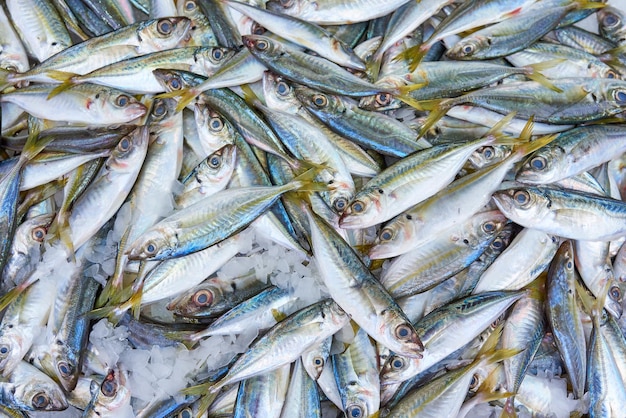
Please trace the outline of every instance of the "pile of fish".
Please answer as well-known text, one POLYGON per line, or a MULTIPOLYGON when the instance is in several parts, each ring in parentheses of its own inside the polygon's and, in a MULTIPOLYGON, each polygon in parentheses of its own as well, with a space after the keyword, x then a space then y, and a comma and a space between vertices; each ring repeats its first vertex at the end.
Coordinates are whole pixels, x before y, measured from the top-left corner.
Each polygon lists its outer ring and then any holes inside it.
POLYGON ((626 322, 622 319, 626 272, 626 112, 626 12, 598 0, 268 0, 7 0, 0 3, 0 104, 1 108, 0 215, 0 416, 44 416, 123 417, 400 417, 557 416, 623 417, 626 403, 626 322), (597 23, 597 32, 582 29, 582 21, 597 23))

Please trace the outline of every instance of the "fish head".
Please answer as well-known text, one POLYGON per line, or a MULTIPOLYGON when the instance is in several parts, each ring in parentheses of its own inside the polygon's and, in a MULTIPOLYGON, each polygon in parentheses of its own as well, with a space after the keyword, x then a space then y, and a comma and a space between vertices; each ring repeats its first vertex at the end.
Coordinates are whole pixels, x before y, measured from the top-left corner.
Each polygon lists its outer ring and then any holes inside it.
POLYGON ((302 105, 300 103, 296 97, 294 88, 290 85, 288 81, 282 77, 266 70, 263 76, 262 81, 264 96, 268 107, 275 108, 291 112, 297 112, 302 105))
POLYGON ((129 260, 158 260, 166 258, 177 244, 176 236, 173 232, 171 228, 156 225, 143 234, 131 245, 127 251, 129 260))
POLYGON ((207 144, 205 148, 216 149, 227 143, 232 143, 234 132, 232 126, 222 115, 206 106, 196 104, 194 107, 194 115, 199 138, 202 143, 207 144))
MULTIPOLYGON (((376 396, 369 397, 365 394, 355 392, 348 395, 345 403, 344 412, 346 417, 351 418, 361 418, 368 417, 378 410, 379 398, 379 392, 374 395, 376 396)), ((358 387, 359 391, 364 388, 358 387)))
POLYGON ((381 222, 385 214, 384 208, 386 203, 387 195, 383 192, 383 188, 366 193, 360 193, 357 197, 345 210, 340 218, 339 223, 339 227, 349 229, 369 227, 381 222))
POLYGON ((233 144, 227 144, 210 155, 201 163, 202 169, 197 171, 196 175, 196 181, 201 185, 212 184, 227 183, 230 179, 236 163, 237 147, 233 144))
POLYGON ((276 54, 277 49, 279 49, 280 45, 267 36, 259 35, 244 35, 242 37, 243 43, 254 56, 272 56, 276 54))
POLYGON ((515 180, 523 183, 534 184, 547 184, 559 180, 559 173, 561 169, 557 162, 562 161, 567 162, 567 158, 566 151, 562 147, 549 145, 538 150, 525 159, 521 167, 516 174, 515 180))
POLYGON ((383 344, 395 353, 399 354, 405 357, 416 358, 421 358, 421 353, 424 348, 416 330, 408 319, 404 315, 398 307, 397 309, 387 309, 382 312, 380 316, 380 328, 384 330, 385 338, 383 344))
POLYGON ((490 47, 490 41, 488 37, 475 34, 462 39, 447 51, 446 55, 452 59, 472 59, 480 55, 480 53, 490 47))
POLYGON ((108 123, 114 124, 119 123, 126 123, 134 120, 144 115, 147 111, 147 107, 135 98, 121 91, 104 87, 93 93, 86 101, 86 111, 96 115, 99 121, 103 119, 108 123))
POLYGON ((167 305, 167 309, 174 312, 174 314, 184 316, 193 316, 200 311, 206 310, 217 304, 222 297, 222 292, 220 288, 212 284, 203 284, 193 289, 192 291, 186 292, 173 300, 167 305))
POLYGON ((107 160, 105 166, 108 170, 112 170, 122 172, 136 169, 137 165, 142 163, 146 153, 149 139, 149 131, 147 126, 141 126, 120 140, 115 148, 107 160))
POLYGON ((348 203, 353 199, 354 195, 354 184, 349 184, 345 182, 335 180, 331 180, 328 185, 330 189, 329 193, 329 197, 332 209, 336 213, 340 215, 348 208, 348 203))
POLYGON ((327 360, 319 351, 312 352, 303 354, 302 359, 303 365, 305 369, 309 375, 313 380, 318 380, 323 371, 324 367, 327 360))
POLYGON ((8 325, 11 328, 3 330, 2 336, 0 336, 0 368, 3 376, 8 376, 20 362, 26 353, 24 347, 26 339, 20 331, 18 326, 8 325))
MULTIPOLYGON (((366 110, 375 111, 383 111, 397 109, 401 107, 402 101, 394 97, 391 93, 385 92, 380 92, 375 95, 361 98, 359 102, 359 107, 366 110)), ((396 87, 400 87, 407 84, 403 82, 395 83, 377 81, 375 85, 392 88, 396 87)))
POLYGON ((308 11, 317 9, 317 4, 308 0, 271 0, 266 3, 266 8, 271 11, 296 17, 303 18, 308 11))
POLYGON ((189 87, 189 85, 181 73, 175 70, 163 69, 153 69, 153 74, 157 80, 165 90, 169 92, 182 90, 184 88, 189 87))
POLYGON ((407 212, 397 216, 384 226, 380 231, 369 253, 370 258, 375 259, 387 258, 404 253, 410 249, 412 235, 417 233, 423 221, 411 213, 407 212))
POLYGON ((157 51, 172 49, 184 45, 189 39, 191 24, 191 20, 185 17, 180 16, 178 17, 168 17, 152 20, 147 22, 138 29, 138 36, 141 41, 138 49, 141 53, 145 54, 157 51))
POLYGON ((127 379, 125 371, 119 368, 115 368, 109 370, 99 387, 93 384, 91 389, 93 398, 90 404, 92 410, 98 416, 109 416, 114 411, 119 410, 129 404, 131 395, 126 385, 127 379))
POLYGON ((549 210, 551 203, 549 199, 540 193, 534 188, 529 187, 523 188, 513 188, 497 191, 492 196, 495 203, 505 216, 517 223, 523 225, 534 219, 538 220, 544 218, 549 210))
POLYGON ((47 363, 46 370, 50 376, 54 378, 63 388, 67 392, 71 392, 75 388, 79 378, 80 370, 78 363, 79 355, 66 344, 60 343, 58 342, 51 347, 50 359, 47 363))
POLYGON ((615 42, 620 42, 626 39, 626 33, 624 30, 624 16, 622 12, 616 8, 611 6, 607 6, 597 11, 598 26, 600 33, 605 37, 615 42))
POLYGON ((46 379, 34 378, 17 385, 15 393, 13 395, 16 403, 23 409, 31 411, 58 411, 67 409, 69 405, 65 395, 60 387, 51 379, 46 376, 46 379))
POLYGON ((507 145, 486 145, 473 152, 469 159, 469 161, 475 169, 481 169, 497 163, 508 157, 512 152, 512 147, 507 145))
POLYGON ((157 127, 163 129, 165 129, 173 127, 176 121, 179 121, 178 114, 180 113, 175 111, 177 103, 176 99, 168 98, 156 98, 153 102, 149 113, 146 122, 147 125, 151 125, 150 128, 151 133, 155 135, 154 128, 157 127))
POLYGON ((235 55, 234 51, 228 48, 220 47, 212 47, 208 48, 201 48, 194 56, 195 61, 190 70, 199 74, 211 75, 226 62, 235 55))
MULTIPOLYGON (((600 87, 603 91, 605 99, 613 106, 620 108, 626 108, 626 81, 615 79, 602 79, 601 87, 600 87)), ((619 110, 615 113, 619 113, 619 110)))
POLYGON ((381 387, 385 385, 388 385, 396 383, 401 383, 414 376, 413 372, 421 360, 406 357, 398 354, 394 354, 389 357, 387 362, 383 367, 381 371, 380 378, 381 387))

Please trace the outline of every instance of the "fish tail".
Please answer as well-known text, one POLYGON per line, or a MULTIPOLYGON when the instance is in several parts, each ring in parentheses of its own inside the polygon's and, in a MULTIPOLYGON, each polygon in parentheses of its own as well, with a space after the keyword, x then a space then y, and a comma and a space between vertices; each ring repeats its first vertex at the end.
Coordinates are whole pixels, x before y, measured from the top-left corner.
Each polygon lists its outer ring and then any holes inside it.
POLYGON ((607 4, 602 1, 577 0, 574 3, 576 9, 580 10, 585 9, 599 9, 603 8, 607 6, 607 4))
POLYGON ((300 192, 313 192, 328 191, 328 185, 326 184, 315 181, 317 177, 322 171, 328 168, 325 166, 321 166, 321 169, 316 167, 310 169, 296 177, 288 183, 282 186, 286 192, 296 190, 300 192))
POLYGON ((550 80, 542 74, 541 74, 540 70, 550 68, 564 61, 565 60, 556 59, 540 63, 533 64, 526 66, 524 73, 527 78, 540 84, 545 87, 558 93, 562 93, 563 90, 554 85, 553 81, 550 80))
POLYGON ((609 50, 600 56, 600 60, 606 64, 610 66, 616 67, 620 67, 622 64, 620 58, 621 55, 626 54, 626 43, 615 48, 609 50))
POLYGON ((18 297, 22 293, 29 287, 39 279, 33 280, 27 279, 27 280, 16 286, 10 290, 0 297, 0 311, 2 311, 18 297))
POLYGON ((516 159, 527 155, 539 149, 553 141, 560 134, 554 134, 541 137, 533 141, 525 141, 518 144, 517 145, 515 150, 511 157, 516 159))
POLYGON ((31 160, 43 150, 47 144, 51 142, 54 138, 52 135, 46 135, 40 136, 41 124, 36 118, 29 117, 29 134, 20 156, 20 159, 26 162, 31 160))
POLYGON ((501 413, 500 418, 517 418, 517 415, 516 410, 514 406, 514 397, 512 396, 507 398, 504 405, 501 413))
POLYGON ((58 239, 68 250, 68 252, 72 261, 75 261, 75 255, 71 233, 71 228, 69 222, 69 213, 62 206, 57 215, 56 220, 51 226, 48 231, 48 233, 52 239, 58 239))
POLYGON ((394 60, 397 61, 400 59, 403 59, 409 63, 409 71, 412 72, 416 69, 430 48, 430 45, 426 43, 420 45, 416 45, 407 49, 398 55, 394 60))
POLYGON ((54 97, 70 88, 78 83, 70 79, 64 81, 53 89, 52 89, 48 95, 47 99, 49 100, 54 97))
POLYGON ((376 81, 380 73, 382 63, 382 59, 384 51, 380 51, 380 49, 378 49, 366 64, 366 68, 365 72, 372 81, 376 81))
POLYGON ((200 92, 193 89, 184 89, 178 92, 181 94, 179 96, 179 101, 176 107, 176 112, 180 112, 198 96, 200 92))
POLYGON ((430 112, 426 118, 423 124, 420 128, 417 138, 421 138, 446 114, 450 107, 445 100, 440 100, 430 112))
POLYGON ((505 129, 511 122, 515 118, 516 112, 514 111, 509 113, 495 124, 494 123, 493 127, 483 136, 492 138, 494 144, 503 145, 514 145, 518 139, 505 134, 505 129))
POLYGON ((13 74, 11 71, 1 68, 0 69, 0 92, 13 84, 9 81, 10 76, 13 74))
POLYGON ((261 103, 261 101, 248 84, 244 85, 241 85, 240 87, 242 91, 244 96, 243 97, 244 101, 250 106, 253 107, 257 103, 261 103))
POLYGON ((115 269, 113 275, 108 279, 107 283, 98 297, 97 306, 103 306, 107 303, 118 303, 122 301, 124 269, 128 260, 127 254, 122 249, 126 247, 126 244, 130 230, 128 227, 120 239, 118 246, 118 254, 116 258, 115 269))

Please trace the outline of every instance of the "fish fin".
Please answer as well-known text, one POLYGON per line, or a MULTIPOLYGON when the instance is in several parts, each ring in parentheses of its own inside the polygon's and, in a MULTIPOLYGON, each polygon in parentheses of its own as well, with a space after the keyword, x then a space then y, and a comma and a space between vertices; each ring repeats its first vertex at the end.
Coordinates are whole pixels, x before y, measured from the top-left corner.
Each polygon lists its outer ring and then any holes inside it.
POLYGON ((114 324, 117 324, 125 313, 127 311, 140 303, 141 299, 141 294, 133 294, 127 301, 118 305, 106 306, 94 309, 90 311, 85 314, 88 318, 95 319, 108 318, 108 320, 114 324), (139 300, 136 300, 138 296, 139 300))
POLYGON ((581 303, 583 309, 586 313, 590 315, 594 307, 597 302, 595 296, 583 285, 582 285, 579 280, 575 281, 576 292, 581 303))
POLYGON ((490 128, 484 136, 487 137, 493 137, 495 142, 503 145, 511 143, 511 140, 515 141, 517 140, 503 133, 505 129, 511 122, 515 118, 516 112, 514 111, 509 113, 500 120, 490 128))
POLYGON ((181 394, 188 396, 201 396, 206 394, 213 384, 212 382, 206 382, 208 383, 204 383, 188 387, 181 390, 181 394))
POLYGON ((528 142, 531 140, 532 136, 532 132, 534 128, 534 115, 527 120, 527 122, 521 132, 520 131, 519 139, 523 141, 528 142))
POLYGON ((277 309, 271 309, 271 311, 273 318, 277 321, 275 322, 280 322, 284 320, 287 316, 286 314, 282 312, 277 309))
POLYGON ((430 48, 430 45, 426 43, 422 44, 413 46, 407 49, 394 58, 394 61, 398 61, 399 59, 403 59, 409 63, 409 71, 412 72, 416 69, 430 48))
POLYGON ((52 224, 48 231, 52 239, 57 239, 61 241, 63 245, 67 248, 71 259, 71 261, 75 261, 75 253, 72 240, 71 233, 71 228, 69 222, 69 213, 65 210, 62 211, 60 210, 56 218, 56 222, 52 224))
POLYGON ((299 175, 292 180, 288 183, 284 185, 288 191, 292 190, 296 190, 300 192, 309 192, 328 191, 328 185, 324 183, 317 182, 315 181, 316 177, 320 174, 320 172, 327 169, 324 165, 321 170, 318 168, 312 168, 299 175))
POLYGON ((109 279, 99 296, 97 304, 99 306, 103 306, 107 301, 111 303, 117 303, 121 302, 120 295, 122 293, 124 273, 124 269, 128 260, 127 254, 122 249, 126 247, 127 241, 131 228, 129 227, 124 232, 118 244, 118 251, 115 264, 115 269, 113 274, 109 279))
POLYGON ((0 312, 2 311, 10 304, 23 292, 29 287, 39 279, 31 280, 29 278, 23 282, 13 288, 0 297, 0 312))
POLYGON ((420 83, 416 83, 398 87, 398 89, 402 94, 406 94, 411 92, 422 88, 428 86, 429 82, 424 82, 420 83))
POLYGON ((577 6, 576 8, 577 10, 590 9, 599 9, 603 8, 607 6, 607 4, 602 1, 579 0, 578 0, 573 3, 577 6))
POLYGON ((70 88, 76 84, 71 79, 65 81, 57 86, 53 89, 51 90, 47 97, 48 101, 49 100, 54 97, 70 88))
POLYGON ((188 104, 192 103, 195 98, 201 93, 193 89, 184 89, 180 91, 180 98, 175 110, 177 112, 181 112, 188 104))
POLYGON ((503 331, 503 323, 499 323, 495 328, 490 334, 477 353, 476 358, 483 357, 486 355, 495 351, 499 340, 503 331))
POLYGON ((51 142, 54 138, 52 135, 46 135, 40 136, 39 133, 44 122, 35 118, 29 117, 29 134, 20 156, 20 158, 26 161, 30 161, 44 149, 47 144, 51 142))
POLYGON ((382 62, 382 57, 384 52, 377 50, 366 64, 366 68, 365 72, 371 80, 376 81, 379 75, 382 62))
MULTIPOLYGON (((609 50, 602 54, 600 58, 601 61, 606 64, 613 67, 620 67, 623 65, 618 57, 621 55, 626 54, 626 43, 615 48, 609 50)), ((1 87, 1 82, 0 85, 1 87)))
POLYGON ((515 155, 517 158, 525 156, 539 149, 553 141, 560 134, 554 134, 541 137, 533 141, 525 142, 521 143, 517 145, 513 155, 515 155))
POLYGON ((76 73, 62 71, 58 70, 50 70, 45 73, 52 79, 62 82, 65 82, 70 80, 74 77, 76 77, 80 75, 76 73))
POLYGON ((8 70, 1 68, 0 69, 0 92, 1 92, 8 87, 12 85, 12 84, 9 80, 11 75, 15 73, 8 70))
POLYGON ((417 138, 421 138, 446 114, 450 107, 444 99, 437 104, 430 112, 424 121, 424 122, 420 128, 417 138))
POLYGON ((244 96, 243 97, 244 100, 249 106, 254 107, 256 103, 261 103, 262 105, 262 102, 254 92, 250 86, 248 85, 250 84, 246 84, 240 86, 244 96))
POLYGON ((153 99, 159 99, 174 98, 178 98, 182 96, 184 92, 184 90, 175 90, 168 92, 160 93, 154 96, 153 99))
POLYGON ((504 405, 500 415, 500 418, 517 418, 517 413, 514 404, 514 396, 513 398, 512 396, 507 398, 504 405))
MULTIPOLYGON (((554 85, 553 81, 552 81, 539 72, 537 68, 540 64, 546 65, 546 62, 542 63, 529 65, 528 67, 530 70, 524 75, 531 80, 536 82, 549 89, 562 94, 563 90, 554 85)), ((551 60, 554 61, 561 61, 559 60, 551 60)), ((557 64, 551 64, 553 66, 557 64)))

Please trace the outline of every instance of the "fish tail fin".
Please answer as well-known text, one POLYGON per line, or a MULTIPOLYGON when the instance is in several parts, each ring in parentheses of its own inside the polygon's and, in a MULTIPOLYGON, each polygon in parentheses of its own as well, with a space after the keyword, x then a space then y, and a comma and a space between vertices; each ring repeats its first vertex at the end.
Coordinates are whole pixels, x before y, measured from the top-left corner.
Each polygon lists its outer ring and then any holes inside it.
POLYGON ((115 324, 117 324, 125 313, 127 311, 132 308, 132 304, 134 303, 133 297, 136 295, 132 295, 130 299, 122 304, 106 306, 94 309, 90 311, 85 314, 88 318, 95 319, 108 318, 109 321, 115 324))
POLYGON ((545 87, 558 93, 562 93, 563 90, 554 85, 553 81, 544 76, 540 71, 551 68, 565 61, 564 59, 556 59, 528 65, 524 69, 524 73, 527 78, 540 84, 545 87))
POLYGON ((372 56, 366 64, 366 68, 365 72, 372 81, 376 81, 380 73, 382 62, 383 52, 378 49, 372 56))
POLYGON ((282 187, 287 191, 297 190, 299 192, 311 192, 328 191, 328 184, 322 183, 315 181, 320 172, 328 168, 322 165, 321 169, 315 167, 310 169, 299 175, 289 182, 282 187))
POLYGON ((49 100, 61 93, 67 90, 73 86, 78 84, 71 79, 69 79, 64 81, 60 84, 51 90, 47 97, 48 101, 49 100))
POLYGON ((13 72, 10 71, 2 68, 0 68, 0 92, 1 92, 8 87, 12 85, 12 84, 9 80, 13 72))
POLYGON ((68 252, 73 262, 75 259, 75 253, 72 240, 71 233, 71 228, 69 222, 69 214, 67 210, 63 207, 61 207, 56 217, 55 221, 51 226, 48 231, 48 233, 52 239, 58 239, 68 250, 68 252))
POLYGON ((2 311, 30 286, 38 280, 30 280, 28 279, 13 288, 0 297, 0 311, 2 311))
POLYGON ((506 134, 505 133, 506 128, 511 122, 515 117, 516 113, 515 111, 509 113, 490 128, 488 132, 483 136, 488 138, 492 138, 494 144, 503 145, 514 145, 518 140, 518 139, 506 134))
POLYGON ((524 141, 517 144, 513 154, 511 156, 512 158, 517 159, 525 156, 535 151, 552 142, 560 134, 552 134, 543 136, 533 141, 524 141))
POLYGON ((517 418, 517 413, 514 404, 514 397, 512 396, 507 398, 504 404, 502 411, 500 415, 500 418, 517 418))
POLYGON ((176 107, 176 112, 180 112, 197 97, 201 92, 194 89, 184 89, 179 92, 180 96, 179 101, 176 107))
POLYGON ((241 85, 240 87, 244 95, 243 98, 244 100, 249 106, 254 107, 256 103, 263 103, 252 89, 249 84, 244 84, 246 85, 241 85))
POLYGON ((29 117, 29 134, 19 159, 26 161, 30 161, 44 149, 46 145, 52 141, 54 137, 50 135, 39 135, 43 123, 34 117, 29 117))
POLYGON ((440 100, 432 109, 424 121, 423 125, 420 128, 417 139, 421 138, 446 114, 450 107, 445 100, 440 100))
POLYGON ((426 43, 418 45, 412 46, 401 53, 393 60, 397 61, 403 59, 409 63, 409 71, 412 72, 417 68, 430 48, 430 45, 426 43))
POLYGON ((626 53, 626 44, 624 44, 604 52, 599 58, 604 63, 610 66, 618 68, 622 67, 623 65, 619 57, 626 53))
POLYGON ((109 279, 99 296, 97 302, 97 306, 103 306, 107 303, 118 303, 122 301, 123 285, 124 269, 129 258, 123 249, 127 246, 126 245, 130 229, 128 227, 122 236, 118 245, 118 250, 115 265, 115 269, 113 274, 109 279))

